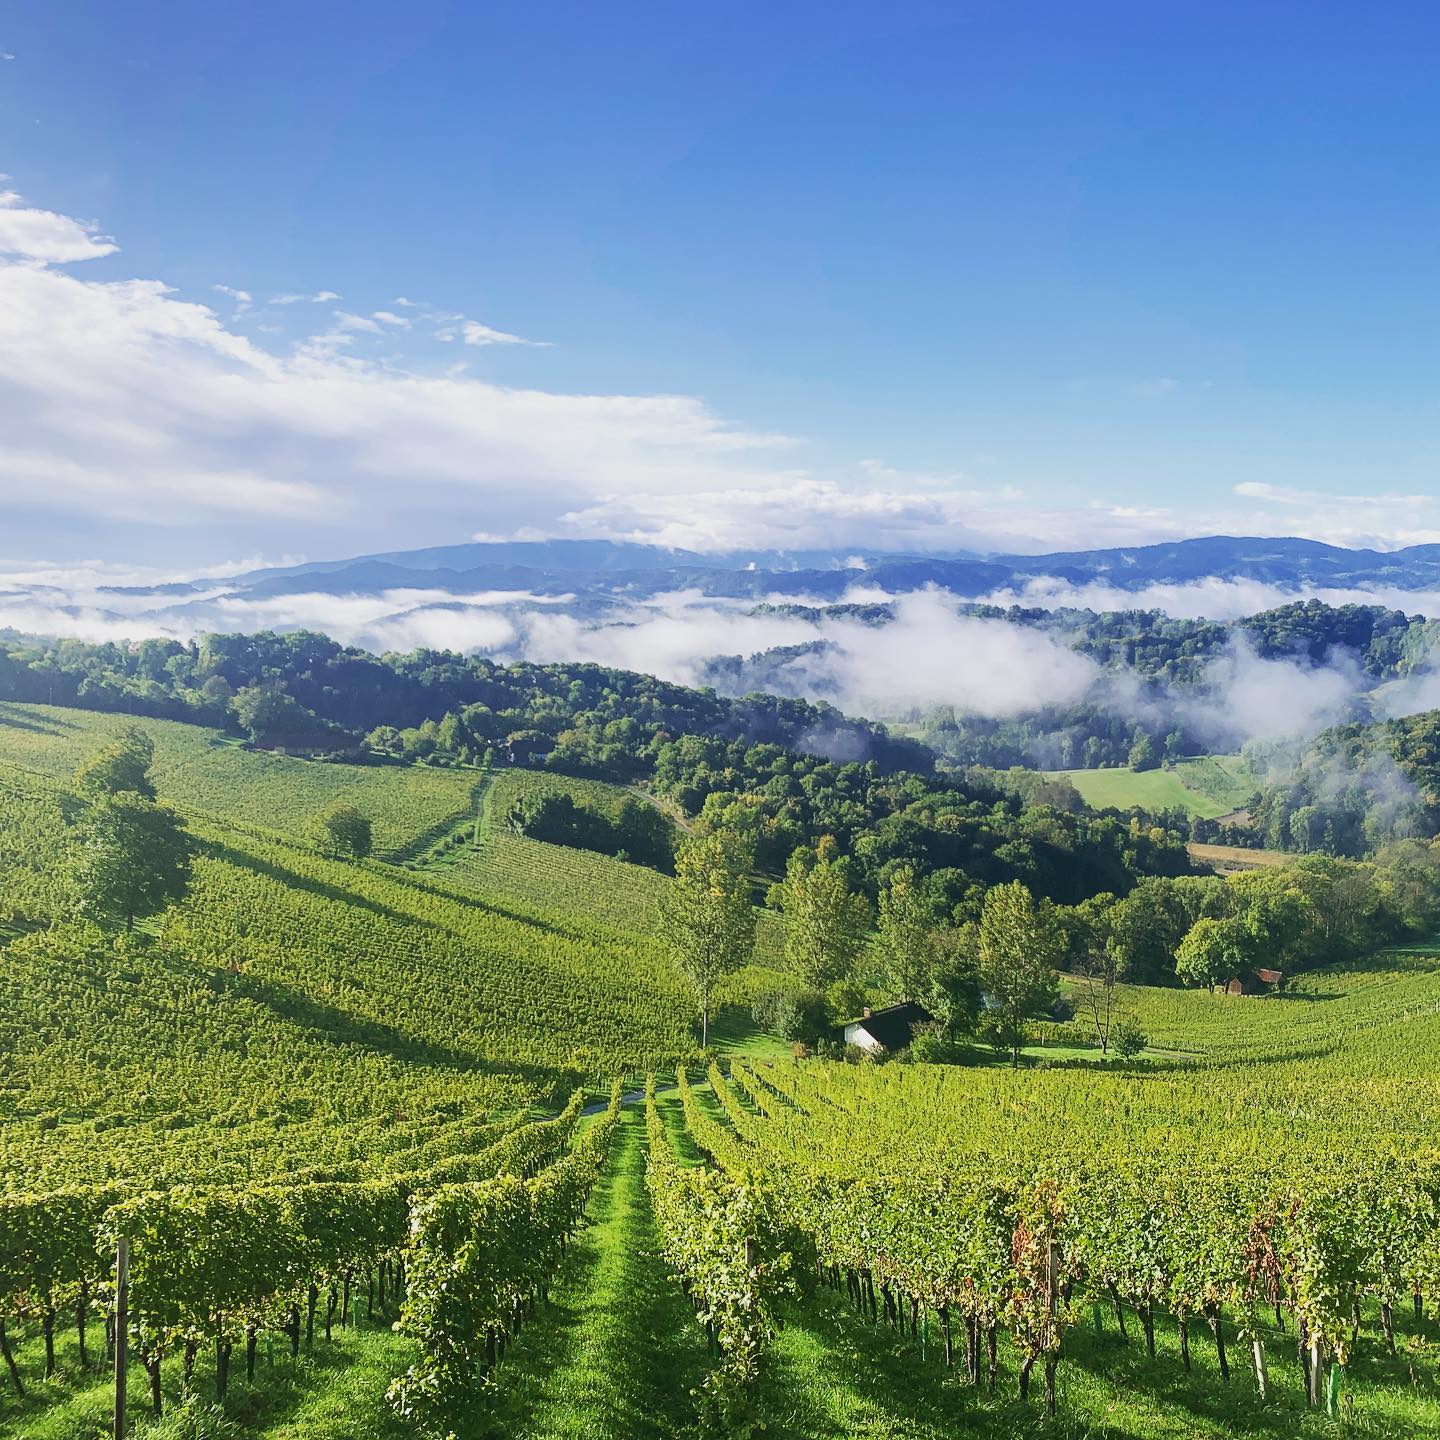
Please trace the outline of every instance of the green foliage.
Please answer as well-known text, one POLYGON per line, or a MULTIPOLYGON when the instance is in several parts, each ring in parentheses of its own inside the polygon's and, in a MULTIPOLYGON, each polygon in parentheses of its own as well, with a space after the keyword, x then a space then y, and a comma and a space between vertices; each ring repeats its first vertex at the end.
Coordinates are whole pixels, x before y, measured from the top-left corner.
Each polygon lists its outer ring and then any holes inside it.
POLYGON ((136 918, 152 914, 183 897, 190 877, 192 847, 180 815, 172 809, 125 790, 92 803, 77 827, 75 837, 75 881, 81 912, 97 917, 119 917, 130 930, 136 918))
POLYGON ((1111 1033, 1111 1044, 1117 1056, 1122 1060, 1129 1061, 1141 1054, 1149 1043, 1147 1035, 1137 1020, 1132 1016, 1123 1016, 1115 1024, 1111 1033))
POLYGON ((708 1044, 708 1024, 717 984, 750 962, 754 949, 757 920, 747 875, 751 859, 748 850, 731 835, 715 834, 690 838, 677 855, 675 880, 665 893, 661 908, 660 938, 699 1003, 702 1023, 702 1045, 708 1044))
POLYGON ((979 979, 988 1003, 986 1020, 996 1044, 1011 1051, 1012 1061, 1018 1063, 1019 1051, 1028 1035, 1028 1022, 1050 1010, 1059 989, 1055 966, 1063 945, 1052 915, 1037 906, 1027 889, 1017 882, 993 888, 986 897, 979 928, 979 979))
POLYGON ((1133 771, 1139 772, 1156 769, 1160 762, 1160 755, 1154 740, 1147 734, 1141 734, 1130 748, 1127 758, 1129 768, 1133 771))
POLYGON ((307 746, 322 738, 323 728, 315 715, 307 710, 278 684, 244 686, 236 692, 230 704, 231 713, 236 723, 256 745, 294 745, 307 746))
POLYGON ((947 1026, 940 1023, 918 1025, 905 1055, 911 1062, 940 1065, 965 1063, 970 1057, 969 1048, 955 1038, 947 1026))
POLYGON ((831 1012, 825 995, 817 991, 772 991, 759 996, 752 1005, 752 1018, 765 1030, 788 1042, 799 1042, 812 1047, 831 1029, 831 1012))
POLYGON ((1258 841, 1273 848, 1356 858, 1370 856, 1391 843, 1417 837, 1427 840, 1440 832, 1440 749, 1436 740, 1440 712, 1430 711, 1369 724, 1352 723, 1328 730, 1302 744, 1287 742, 1246 747, 1254 769, 1271 777, 1260 789, 1251 808, 1252 829, 1258 841))
POLYGON ((822 990, 851 975, 869 929, 870 907, 864 896, 852 893, 843 866, 835 860, 816 860, 797 851, 787 867, 781 898, 786 928, 785 952, 788 969, 807 986, 822 990))
POLYGON ((672 870, 675 861, 672 825, 661 811, 628 794, 616 807, 601 807, 567 790, 523 792, 512 804, 507 817, 511 826, 520 834, 547 843, 571 846, 620 857, 664 871, 672 870))
MULTIPOLYGON (((765 1347, 775 1331, 777 1300, 789 1290, 790 1256, 780 1248, 768 1196, 756 1179, 711 1166, 681 1166, 655 1107, 653 1076, 647 1085, 646 1118, 649 1149, 645 1179, 660 1231, 665 1258, 683 1280, 699 1319, 713 1338, 721 1359, 706 1380, 702 1397, 702 1434, 747 1437, 765 1428, 754 1401, 765 1347)), ((682 1071, 680 1078, 690 1132, 703 1149, 707 1140, 733 1159, 733 1143, 717 1123, 704 1124, 682 1071)))
POLYGON ((602 1166, 618 1118, 620 1093, 614 1090, 606 1113, 581 1134, 568 1154, 553 1158, 572 1132, 580 1109, 578 1095, 554 1128, 549 1155, 538 1152, 527 1166, 477 1183, 444 1186, 417 1201, 410 1219, 409 1275, 400 1328, 421 1343, 422 1357, 392 1386, 389 1397, 397 1414, 425 1434, 448 1435, 461 1414, 475 1406, 478 1392, 537 1301, 541 1299, 582 1216, 587 1197, 602 1166))
POLYGON ((1207 986, 1223 983, 1254 967, 1257 953, 1254 935, 1241 919, 1233 917, 1215 918, 1206 916, 1197 920, 1184 937, 1176 953, 1176 976, 1184 983, 1207 986))
POLYGON ((241 1440, 245 1433, 239 1423, 229 1418, 222 1406, 203 1400, 199 1395, 189 1395, 179 1405, 168 1410, 161 1420, 145 1426, 141 1434, 141 1440, 241 1440))
POLYGON ((885 988, 898 1001, 919 1001, 925 999, 932 990, 940 960, 940 947, 932 908, 917 886, 915 872, 911 867, 901 866, 879 896, 876 952, 882 967, 885 988))

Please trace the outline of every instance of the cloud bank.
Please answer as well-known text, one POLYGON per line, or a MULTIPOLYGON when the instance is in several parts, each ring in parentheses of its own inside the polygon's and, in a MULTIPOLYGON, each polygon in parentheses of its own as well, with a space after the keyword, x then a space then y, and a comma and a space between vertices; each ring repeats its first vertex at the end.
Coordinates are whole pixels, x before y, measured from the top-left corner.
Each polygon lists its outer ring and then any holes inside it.
POLYGON ((468 370, 549 345, 514 329, 402 296, 333 308, 342 297, 325 287, 264 297, 244 276, 217 277, 201 299, 182 296, 158 278, 124 276, 124 256, 97 225, 25 202, 16 190, 0 191, 0 516, 16 532, 55 540, 52 553, 75 553, 88 534, 139 536, 154 555, 218 560, 217 546, 286 546, 324 555, 441 542, 475 533, 637 539, 707 551, 736 547, 939 552, 969 549, 1026 552, 1090 544, 1129 545, 1204 533, 1294 534, 1385 547, 1440 537, 1440 500, 1427 496, 1328 496, 1248 482, 1205 512, 1092 503, 1074 508, 1037 506, 1013 486, 981 484, 954 470, 904 470, 872 457, 818 471, 803 440, 731 422, 692 395, 577 393, 508 385, 468 370))
POLYGON ((761 664, 767 688, 833 703, 850 712, 883 719, 905 718, 940 706, 997 721, 1084 702, 1163 730, 1175 723, 1225 749, 1243 740, 1306 736, 1361 714, 1402 715, 1440 706, 1440 678, 1426 670, 1376 691, 1353 662, 1341 656, 1324 665, 1260 656, 1240 637, 1210 662, 1198 686, 1157 694, 1128 671, 1107 669, 1069 647, 1063 633, 965 614, 958 598, 936 588, 891 597, 858 579, 846 598, 855 603, 887 603, 894 618, 881 626, 832 610, 796 614, 805 597, 777 596, 775 609, 683 591, 634 599, 502 590, 463 593, 419 586, 363 594, 299 593, 263 596, 231 585, 228 573, 255 567, 252 561, 190 578, 178 594, 153 588, 168 576, 135 568, 37 566, 0 572, 0 629, 95 640, 192 639, 209 631, 314 629, 374 652, 428 648, 487 653, 500 660, 581 661, 646 672, 688 686, 755 682, 729 664, 783 652, 778 665, 761 664))

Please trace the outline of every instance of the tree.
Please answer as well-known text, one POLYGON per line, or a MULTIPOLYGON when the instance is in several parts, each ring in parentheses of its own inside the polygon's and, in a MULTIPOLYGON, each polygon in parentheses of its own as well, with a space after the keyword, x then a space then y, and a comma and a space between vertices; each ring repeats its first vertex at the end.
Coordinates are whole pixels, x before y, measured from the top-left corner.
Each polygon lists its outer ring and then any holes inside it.
POLYGON ((337 859, 361 859, 370 855, 373 848, 373 833, 371 820, 351 804, 337 801, 325 809, 315 820, 315 833, 317 849, 326 856, 337 859))
POLYGON ((1157 768, 1159 764, 1159 756, 1153 740, 1148 734, 1141 732, 1129 750, 1128 759, 1129 767, 1134 771, 1143 771, 1157 768))
POLYGON ((77 828, 75 875, 84 913, 124 918, 127 931, 132 930, 136 917, 154 913, 183 896, 190 876, 191 841, 177 812, 133 792, 122 792, 93 802, 77 828))
POLYGON ((688 839, 676 855, 674 879, 662 900, 660 933, 677 967, 691 987, 699 1004, 702 1024, 702 1046, 708 1046, 708 1025, 714 989, 720 980, 748 963, 753 953, 757 915, 752 904, 748 876, 750 852, 731 835, 720 832, 688 839))
POLYGON ((937 935, 937 959, 926 998, 927 1005, 952 1039, 974 1033, 981 1009, 981 993, 978 958, 978 926, 974 921, 956 928, 940 931, 937 935))
POLYGON ((1028 889, 1018 881, 993 887, 986 895, 981 917, 979 936, 980 980, 989 1008, 987 1023, 997 1043, 1010 1051, 1012 1064, 1018 1065, 1020 1049, 1027 1035, 1027 1021, 1045 1013, 1054 1004, 1059 984, 1054 965, 1063 944, 1052 916, 1036 904, 1028 889))
MULTIPOLYGON (((1124 948, 1113 940, 1109 932, 1108 915, 1114 907, 1105 908, 1088 901, 1075 908, 1080 931, 1074 963, 1079 1007, 1091 1022, 1103 1055, 1108 1053, 1116 1014, 1116 987, 1126 974, 1127 963, 1124 948)), ((1113 897, 1095 898, 1113 901, 1113 897)))
POLYGON ((1141 880, 1130 893, 1111 908, 1107 917, 1111 941, 1123 954, 1127 975, 1136 983, 1161 983, 1174 974, 1175 954, 1188 929, 1201 914, 1225 909, 1232 901, 1226 881, 1216 876, 1179 878, 1149 877, 1141 880))
POLYGON ((1196 920, 1181 942, 1176 957, 1176 975, 1184 982, 1206 986, 1221 983, 1235 977, 1253 964, 1254 935, 1241 917, 1218 918, 1203 916, 1196 920))
POLYGON ((918 886, 913 868, 906 865, 896 872, 879 897, 878 950, 884 972, 886 988, 898 1001, 917 1001, 925 998, 931 987, 938 961, 937 935, 930 907, 918 886))
POLYGON ((83 762, 75 772, 74 785, 77 792, 88 799, 96 800, 123 793, 132 793, 148 800, 155 800, 156 791, 149 775, 154 755, 153 742, 147 734, 132 726, 115 742, 100 749, 83 762))
POLYGON ((247 732, 253 744, 261 745, 271 738, 314 733, 318 727, 316 717, 296 701, 286 690, 276 685, 252 685, 241 688, 235 695, 231 707, 236 723, 247 732))
POLYGON ((835 860, 811 860, 804 850, 792 853, 779 895, 786 920, 785 955, 790 970, 808 986, 822 991, 851 974, 870 925, 870 905, 863 895, 852 894, 842 864, 835 860))

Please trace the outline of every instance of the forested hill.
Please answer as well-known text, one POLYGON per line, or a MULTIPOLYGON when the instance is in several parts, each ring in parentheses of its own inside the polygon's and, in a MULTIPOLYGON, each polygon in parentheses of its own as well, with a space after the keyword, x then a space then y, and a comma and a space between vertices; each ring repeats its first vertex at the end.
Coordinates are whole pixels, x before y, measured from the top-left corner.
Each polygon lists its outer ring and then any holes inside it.
POLYGON ((645 768, 639 753, 658 740, 681 734, 776 744, 842 761, 867 761, 883 772, 933 770, 933 755, 917 742, 893 737, 879 724, 846 716, 832 706, 767 695, 726 698, 636 673, 586 664, 500 664, 482 657, 426 649, 376 656, 312 631, 214 635, 192 644, 151 638, 134 645, 0 637, 0 699, 64 705, 222 726, 237 724, 261 744, 321 752, 355 751, 375 727, 414 728, 466 710, 470 731, 487 745, 507 747, 525 760, 558 750, 567 767, 618 778, 645 768))
POLYGON ((829 847, 845 859, 851 884, 875 896, 901 865, 914 868, 938 913, 973 919, 988 886, 1019 879, 1041 895, 1070 904, 1100 892, 1126 893, 1145 875, 1187 875, 1192 869, 1180 831, 1129 817, 1084 813, 1071 786, 978 772, 938 777, 929 750, 825 706, 760 694, 732 700, 636 674, 585 665, 511 665, 431 651, 374 657, 315 634, 210 636, 198 644, 11 646, 0 650, 0 698, 196 720, 244 733, 256 747, 310 750, 380 763, 512 765, 622 784, 645 783, 683 815, 743 835, 761 873, 776 876, 799 846, 829 847))
POLYGON ((1432 710, 1369 724, 1349 724, 1327 730, 1305 743, 1252 748, 1254 768, 1271 776, 1251 810, 1252 827, 1270 846, 1298 851, 1362 856, 1393 839, 1412 836, 1427 839, 1440 833, 1440 711, 1432 710))

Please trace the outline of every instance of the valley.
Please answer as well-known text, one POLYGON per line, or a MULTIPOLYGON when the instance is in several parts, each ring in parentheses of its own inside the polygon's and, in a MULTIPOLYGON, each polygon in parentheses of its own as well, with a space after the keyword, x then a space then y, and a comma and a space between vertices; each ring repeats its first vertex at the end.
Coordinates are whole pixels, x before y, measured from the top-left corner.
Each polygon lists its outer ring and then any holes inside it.
MULTIPOLYGON (((720 983, 712 1053, 698 1051, 692 998, 658 940, 675 880, 663 869, 521 834, 518 817, 547 795, 614 818, 629 804, 720 821, 695 795, 506 765, 362 764, 283 757, 193 725, 145 719, 156 795, 182 818, 195 846, 186 893, 125 933, 83 916, 67 858, 87 805, 71 778, 96 750, 127 744, 130 718, 41 705, 0 703, 5 1088, 0 1092, 1 1232, 0 1311, 15 1372, 0 1399, 0 1431, 46 1440, 107 1433, 104 1318, 113 1255, 96 1239, 159 1205, 131 1297, 144 1319, 130 1409, 135 1434, 161 1433, 190 1413, 207 1434, 392 1436, 443 1423, 465 1436, 660 1435, 752 1416, 780 1435, 1212 1435, 1244 1426, 1320 1436, 1332 1422, 1288 1352, 1299 1324, 1370 1434, 1408 1436, 1440 1424, 1434 1379, 1407 1379, 1432 1340, 1433 1148, 1440 1094, 1430 1062, 1440 1001, 1440 944, 1419 940, 1307 966, 1273 996, 1233 996, 1119 979, 1108 1002, 1144 1035, 1140 1055, 1102 1052, 1087 1004, 1095 981, 1059 953, 1061 1017, 1031 1021, 1016 1069, 974 1034, 945 1065, 795 1059, 760 1001, 796 989, 785 912, 759 907, 752 960, 720 983), (1263 1317, 1235 1235, 1174 1187, 1199 1162, 1257 1223, 1282 1201, 1320 1207, 1277 1231, 1263 1317), (1015 1225, 1048 1215, 1061 1301, 980 1300, 982 1283, 1005 1286, 1015 1225), (1153 1211, 1155 1281, 1123 1268, 1099 1224, 1129 1182, 1175 1198, 1153 1211), (337 860, 316 852, 314 817, 340 801, 373 820, 374 856, 337 860), (1333 1249, 1336 1206, 1389 1206, 1384 1250, 1333 1249), (479 1250, 405 1238, 405 1220, 444 1200, 479 1250), (659 1081, 648 1132, 642 1103, 576 1121, 581 1096, 600 1112, 612 1081, 642 1089, 646 1073, 659 1081), (279 1207, 245 1269, 226 1278, 212 1268, 268 1206, 279 1207), (1188 1313, 1210 1304, 1230 1334, 1229 1379, 1188 1313), (1213 1247, 1214 1276, 1188 1299, 1179 1256, 1197 1242, 1213 1247), (882 1249, 850 1227, 850 1186, 891 1235, 882 1249), (313 1257, 288 1281, 277 1268, 287 1224, 313 1257), (987 1231, 959 1232, 977 1183, 994 1198, 987 1231), (675 1273, 723 1327, 710 1350, 675 1273), (433 1271, 469 1308, 450 1319, 427 1295, 433 1271), (504 1337, 502 1364, 468 1352, 466 1336, 504 1337), (533 1197, 503 1227, 497 1206, 515 1183, 533 1197), (964 1345, 966 1314, 981 1326, 978 1381, 964 1345), (717 1205, 717 1231, 671 1217, 717 1205), (1258 1384, 1246 1334, 1265 1347, 1264 1396, 1258 1384), (985 1373, 986 1326, 996 1331, 994 1380, 985 1373), (1298 1265, 1332 1266, 1318 1291, 1298 1265), (200 1286, 176 1289, 183 1255, 200 1286), (166 1415, 148 1419, 152 1383, 166 1415)), ((1215 806, 1246 781, 1235 756, 1147 772, 1094 770, 1117 786, 1086 798, 1124 808, 1162 779, 1215 806)), ((884 928, 867 939, 855 972, 866 1004, 886 1000, 884 928)))

